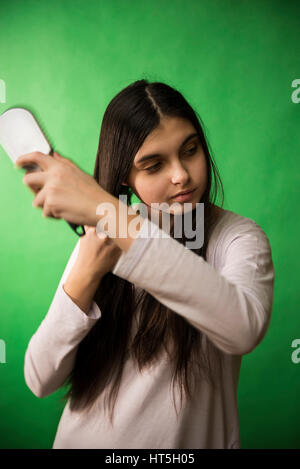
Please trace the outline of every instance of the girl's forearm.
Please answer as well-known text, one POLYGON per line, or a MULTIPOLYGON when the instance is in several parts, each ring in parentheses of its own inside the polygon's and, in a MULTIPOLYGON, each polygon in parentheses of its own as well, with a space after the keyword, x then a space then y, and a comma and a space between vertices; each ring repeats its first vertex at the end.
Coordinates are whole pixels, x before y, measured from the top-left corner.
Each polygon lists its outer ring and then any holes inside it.
POLYGON ((98 276, 87 274, 86 275, 83 271, 79 271, 73 268, 63 286, 64 291, 79 308, 86 314, 89 312, 94 296, 99 285, 101 281, 102 277, 98 275, 98 276))

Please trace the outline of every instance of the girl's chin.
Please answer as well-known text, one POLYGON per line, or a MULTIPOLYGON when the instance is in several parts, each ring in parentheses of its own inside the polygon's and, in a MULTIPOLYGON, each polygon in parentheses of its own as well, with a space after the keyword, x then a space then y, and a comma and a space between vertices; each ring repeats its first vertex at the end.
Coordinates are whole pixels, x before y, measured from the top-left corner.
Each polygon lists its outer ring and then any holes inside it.
MULTIPOLYGON (((196 207, 196 203, 194 202, 174 202, 172 203, 168 202, 164 202, 165 206, 163 207, 160 206, 158 209, 154 206, 152 207, 147 205, 148 217, 151 217, 151 213, 152 211, 153 215, 157 215, 157 212, 160 212, 160 216, 163 213, 173 215, 181 215, 185 213, 187 213, 195 209, 196 207)), ((159 203, 159 205, 161 204, 163 203, 159 203)))
POLYGON ((184 203, 176 202, 176 205, 172 204, 172 206, 169 211, 172 215, 178 215, 190 212, 196 208, 196 204, 195 202, 191 202, 187 203, 187 202, 184 203))

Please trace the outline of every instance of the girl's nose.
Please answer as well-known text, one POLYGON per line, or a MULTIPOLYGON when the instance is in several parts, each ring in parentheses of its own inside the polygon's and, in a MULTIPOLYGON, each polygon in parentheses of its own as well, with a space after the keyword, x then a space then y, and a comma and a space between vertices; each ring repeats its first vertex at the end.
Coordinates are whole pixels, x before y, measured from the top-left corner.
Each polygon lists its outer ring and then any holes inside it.
POLYGON ((179 163, 179 164, 174 165, 171 171, 171 179, 173 184, 178 184, 185 185, 186 183, 189 179, 189 174, 187 170, 185 169, 183 165, 179 163))

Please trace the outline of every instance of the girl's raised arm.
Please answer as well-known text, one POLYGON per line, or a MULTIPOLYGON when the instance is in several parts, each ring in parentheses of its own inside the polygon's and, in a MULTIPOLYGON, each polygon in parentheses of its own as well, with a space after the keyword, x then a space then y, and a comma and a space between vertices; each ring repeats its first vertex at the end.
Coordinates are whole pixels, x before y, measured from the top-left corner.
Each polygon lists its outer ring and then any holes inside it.
POLYGON ((243 217, 246 223, 234 222, 218 245, 218 261, 215 267, 169 236, 163 238, 159 227, 146 218, 136 238, 127 252, 123 252, 112 272, 146 290, 159 301, 183 317, 196 328, 203 332, 219 349, 228 354, 240 355, 250 353, 264 337, 271 316, 273 297, 274 271, 269 241, 263 230, 252 220, 243 217), (147 233, 152 233, 151 238, 147 233))

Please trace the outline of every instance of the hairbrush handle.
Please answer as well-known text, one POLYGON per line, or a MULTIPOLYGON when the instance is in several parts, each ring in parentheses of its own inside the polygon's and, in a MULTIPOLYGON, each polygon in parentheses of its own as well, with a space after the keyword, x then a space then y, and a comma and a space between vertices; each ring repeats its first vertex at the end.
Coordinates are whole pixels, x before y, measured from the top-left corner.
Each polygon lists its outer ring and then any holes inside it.
POLYGON ((70 226, 75 232, 79 237, 80 235, 80 237, 85 235, 86 234, 85 231, 84 226, 71 223, 66 220, 67 222, 70 226), (81 230, 81 232, 76 231, 78 230, 81 230))

